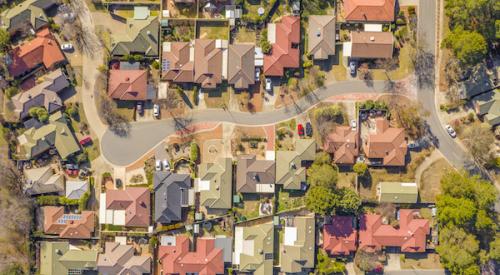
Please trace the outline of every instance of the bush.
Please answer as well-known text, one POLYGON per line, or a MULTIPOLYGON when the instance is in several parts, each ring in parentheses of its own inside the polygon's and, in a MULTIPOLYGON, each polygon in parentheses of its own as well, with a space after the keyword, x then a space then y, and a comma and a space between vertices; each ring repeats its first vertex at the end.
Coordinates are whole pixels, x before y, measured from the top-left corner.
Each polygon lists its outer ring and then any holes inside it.
POLYGON ((192 142, 190 146, 190 159, 191 161, 196 163, 199 159, 199 148, 197 144, 193 142, 192 142))
POLYGON ((154 248, 157 246, 158 242, 158 238, 156 236, 152 236, 149 240, 149 245, 154 248))
POLYGON ((47 195, 43 196, 40 196, 36 198, 36 204, 40 206, 49 206, 47 205, 53 206, 62 205, 66 206, 73 205, 77 205, 79 204, 79 200, 75 199, 69 199, 63 196, 47 195))
POLYGON ((49 116, 49 115, 46 109, 42 107, 33 107, 29 109, 29 112, 28 112, 31 117, 35 118, 41 122, 45 122, 48 120, 49 116))
POLYGON ((368 168, 367 164, 365 163, 360 163, 362 162, 354 164, 353 169, 353 171, 357 173, 359 176, 363 176, 366 172, 368 168))
POLYGON ((156 61, 153 61, 151 66, 156 70, 158 70, 160 68, 160 64, 159 61, 155 60, 156 61))
POLYGON ((72 118, 74 119, 77 118, 77 117, 79 113, 79 106, 76 104, 69 104, 66 109, 66 114, 72 118))
MULTIPOLYGON (((87 209, 88 200, 90 199, 90 190, 86 192, 85 192, 80 199, 78 203, 78 207, 80 212, 81 212, 87 209)), ((89 188, 91 188, 90 186, 89 188)))
POLYGON ((4 92, 8 99, 10 99, 14 96, 19 93, 19 89, 16 87, 12 86, 7 88, 6 88, 4 92))
POLYGON ((415 6, 410 6, 409 5, 408 10, 409 15, 415 15, 416 13, 416 11, 415 6))

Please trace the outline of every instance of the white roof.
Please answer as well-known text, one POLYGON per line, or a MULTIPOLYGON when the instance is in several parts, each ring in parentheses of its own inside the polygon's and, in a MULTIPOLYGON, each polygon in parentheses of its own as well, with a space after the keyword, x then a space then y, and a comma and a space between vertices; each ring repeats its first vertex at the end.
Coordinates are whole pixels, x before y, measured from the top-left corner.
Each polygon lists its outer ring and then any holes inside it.
POLYGON ((352 42, 344 42, 343 45, 343 56, 345 57, 349 57, 351 56, 352 48, 352 42))
POLYGON ((297 241, 297 228, 295 227, 285 227, 284 238, 284 245, 291 246, 295 245, 296 239, 297 241))
POLYGON ((124 226, 125 224, 125 222, 126 210, 114 210, 113 217, 113 224, 115 225, 119 225, 124 226))
POLYGON ((174 236, 161 236, 160 243, 163 246, 176 246, 176 237, 174 236))
POLYGON ((106 193, 102 193, 100 194, 99 205, 99 224, 105 224, 106 222, 106 193))
POLYGON ((255 47, 255 56, 254 54, 255 60, 255 66, 263 66, 263 63, 264 55, 261 48, 259 47, 255 47))
POLYGON ((275 184, 256 184, 256 192, 259 193, 274 193, 275 188, 275 184))
POLYGON ((275 151, 267 151, 266 150, 265 155, 266 160, 274 161, 275 159, 275 151))
POLYGON ((69 199, 80 199, 85 192, 87 192, 88 188, 88 182, 86 181, 73 180, 69 181, 66 181, 66 197, 69 199))
POLYGON ((244 242, 243 237, 243 227, 237 227, 235 228, 234 237, 234 247, 233 264, 234 264, 238 265, 240 262, 240 258, 241 252, 242 254, 244 250, 243 249, 244 244, 242 243, 244 242))
POLYGON ((381 24, 365 24, 364 27, 364 31, 367 32, 382 32, 383 28, 383 25, 381 24))
POLYGON ((115 238, 115 242, 120 243, 122 245, 127 245, 127 237, 125 236, 116 236, 115 238))
POLYGON ((269 23, 268 26, 268 41, 272 44, 276 43, 276 25, 273 23, 269 23))

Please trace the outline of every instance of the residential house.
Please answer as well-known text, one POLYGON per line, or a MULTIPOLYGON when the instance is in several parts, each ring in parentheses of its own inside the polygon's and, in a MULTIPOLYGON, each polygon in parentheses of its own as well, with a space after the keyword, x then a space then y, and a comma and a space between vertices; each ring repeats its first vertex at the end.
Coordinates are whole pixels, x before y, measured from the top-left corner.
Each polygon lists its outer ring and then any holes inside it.
POLYGON ((489 124, 494 127, 500 124, 500 91, 492 92, 474 100, 474 105, 476 112, 478 116, 482 117, 483 121, 489 124))
POLYGON ((357 248, 357 231, 355 228, 355 217, 351 216, 333 216, 330 223, 324 225, 323 232, 323 249, 331 255, 348 255, 352 252, 355 252, 357 248))
POLYGON ((224 274, 224 266, 223 249, 216 247, 215 238, 196 238, 196 248, 193 252, 190 248, 190 240, 188 236, 182 235, 178 236, 169 238, 170 242, 168 245, 161 245, 159 248, 158 257, 161 268, 160 273, 165 274, 224 274))
POLYGON ((66 182, 66 198, 71 199, 79 199, 87 192, 89 192, 89 184, 87 180, 69 180, 67 181, 66 182))
POLYGON ((34 107, 43 107, 47 110, 49 114, 53 113, 61 109, 63 105, 62 101, 58 94, 58 93, 70 86, 70 84, 66 76, 60 68, 44 76, 42 82, 29 90, 18 94, 12 97, 12 102, 14 106, 14 112, 18 121, 23 120, 29 117, 29 110, 34 107))
POLYGON ((87 239, 91 238, 94 231, 95 222, 94 211, 84 211, 80 214, 74 214, 72 213, 66 214, 63 206, 46 206, 42 208, 44 219, 44 233, 57 235, 61 238, 80 239, 87 239))
POLYGON ((39 274, 42 275, 69 274, 85 274, 95 272, 96 270, 97 254, 99 253, 95 250, 81 250, 74 246, 70 246, 69 242, 56 242, 40 241, 40 267, 39 274))
POLYGON ((314 139, 299 139, 295 141, 295 150, 291 151, 276 151, 276 184, 282 185, 284 189, 293 189, 298 190, 303 189, 306 183, 306 172, 305 163, 313 161, 315 158, 317 146, 314 139))
POLYGON ((150 16, 145 19, 127 19, 126 26, 122 31, 112 32, 111 35, 111 55, 115 57, 121 57, 129 55, 140 55, 146 58, 155 58, 159 56, 159 39, 160 25, 157 17, 153 16, 150 16))
POLYGON ((359 153, 359 141, 360 139, 358 131, 348 126, 336 126, 333 132, 330 133, 326 138, 323 145, 323 149, 327 152, 333 154, 333 162, 339 165, 350 164, 354 164, 359 153))
POLYGON ((99 224, 110 224, 119 226, 136 227, 148 227, 150 224, 151 209, 150 208, 150 192, 148 188, 144 187, 128 187, 123 190, 107 190, 106 193, 101 193, 99 203, 100 203, 99 212, 99 224))
POLYGON ((169 171, 156 171, 153 180, 154 185, 155 209, 154 220, 159 223, 165 224, 180 221, 182 220, 182 209, 189 206, 189 190, 191 187, 191 179, 189 174, 180 174, 172 173, 169 171))
POLYGON ((426 239, 430 232, 430 220, 419 218, 419 211, 412 209, 399 209, 399 229, 388 224, 384 224, 382 216, 377 214, 365 214, 360 217, 359 242, 359 248, 369 252, 379 251, 385 247, 399 247, 402 253, 425 252, 426 248, 426 239))
POLYGON ((480 99, 485 97, 490 92, 494 90, 496 86, 493 82, 490 76, 489 69, 483 64, 481 63, 471 68, 470 73, 465 73, 461 78, 463 79, 458 84, 459 93, 460 99, 467 100, 476 99, 476 98, 480 99))
POLYGON ((403 128, 393 128, 389 126, 389 121, 384 118, 380 117, 375 119, 376 127, 375 133, 369 134, 363 149, 366 156, 372 164, 381 164, 385 166, 405 166, 405 159, 407 152, 407 142, 405 133, 403 128))
POLYGON ((123 100, 142 101, 147 100, 152 98, 148 94, 148 74, 147 70, 113 70, 115 69, 109 71, 108 90, 108 95, 112 98, 116 100, 123 100))
POLYGON ((195 64, 194 65, 194 82, 200 84, 202 88, 206 88, 208 89, 215 88, 218 84, 222 83, 223 78, 226 78, 226 71, 224 67, 227 69, 227 40, 200 39, 196 39, 194 47, 195 64))
POLYGON ((213 210, 226 210, 232 208, 232 166, 232 158, 217 158, 214 163, 203 162, 199 166, 198 174, 199 176, 195 182, 195 188, 196 192, 200 192, 199 200, 200 206, 204 206, 208 211, 213 210))
POLYGON ((255 84, 255 46, 252 44, 248 44, 238 43, 229 45, 228 56, 228 83, 234 85, 234 88, 239 89, 248 89, 251 85, 255 84))
POLYGON ((271 43, 272 47, 271 53, 264 56, 264 74, 267 76, 283 76, 285 68, 299 68, 300 52, 299 46, 300 44, 300 17, 296 16, 284 16, 279 23, 270 23, 267 25, 268 35, 268 41, 271 43))
POLYGON ((392 58, 393 54, 394 44, 394 38, 391 32, 374 32, 352 31, 351 34, 351 41, 343 43, 343 55, 348 57, 360 59, 383 59, 392 58))
POLYGON ((257 160, 255 155, 244 155, 238 157, 237 167, 236 192, 241 193, 274 193, 275 188, 276 170, 275 161, 267 160, 257 160))
POLYGON ((306 273, 314 268, 315 256, 316 256, 315 243, 315 219, 314 215, 309 215, 307 216, 296 216, 289 220, 287 220, 287 224, 284 229, 284 235, 283 242, 280 246, 280 260, 281 272, 288 273, 306 273))
POLYGON ((25 179, 25 183, 24 188, 26 193, 30 196, 43 195, 52 194, 63 195, 65 190, 64 173, 60 171, 56 173, 51 165, 49 165, 44 167, 28 169, 24 169, 23 172, 25 179))
POLYGON ((255 275, 265 275, 273 273, 274 245, 274 226, 272 222, 268 222, 249 226, 235 226, 234 236, 235 240, 234 247, 233 264, 238 266, 238 270, 241 272, 252 273, 255 275))
POLYGON ((132 245, 126 245, 115 242, 106 242, 105 244, 104 253, 98 255, 97 264, 99 274, 106 275, 122 274, 133 275, 137 275, 150 274, 152 269, 151 267, 152 261, 150 256, 140 255, 136 255, 136 251, 132 245))
POLYGON ((19 159, 26 160, 34 159, 51 148, 55 148, 62 159, 66 159, 75 153, 80 151, 80 147, 73 133, 68 126, 68 122, 62 114, 61 112, 57 112, 49 116, 48 123, 38 127, 33 127, 28 129, 21 135, 17 137, 18 143, 19 144, 18 149, 17 156, 19 159))
POLYGON ((335 15, 309 15, 308 38, 308 54, 312 55, 313 59, 318 60, 324 60, 329 58, 330 56, 335 55, 336 51, 335 45, 336 41, 336 34, 335 15))
POLYGON ((345 20, 349 22, 350 21, 361 22, 365 22, 374 23, 372 22, 386 23, 394 21, 395 17, 395 6, 396 0, 344 0, 343 3, 345 20))
POLYGON ((377 187, 377 195, 379 203, 405 203, 403 204, 417 203, 418 199, 418 185, 414 182, 380 182, 377 187))
POLYGON ((164 80, 171 81, 177 83, 190 83, 194 82, 194 48, 193 43, 189 42, 163 42, 162 67, 162 77, 164 80))
POLYGON ((42 67, 48 70, 52 70, 66 61, 65 57, 59 47, 59 45, 50 32, 48 27, 37 32, 34 39, 26 42, 19 46, 13 49, 10 55, 10 59, 7 64, 8 70, 11 77, 16 78, 26 75, 42 67))
POLYGON ((6 29, 12 36, 19 32, 27 34, 30 29, 37 31, 49 25, 49 20, 46 14, 46 12, 57 5, 58 1, 56 0, 26 0, 11 8, 5 10, 2 14, 2 27, 6 29))

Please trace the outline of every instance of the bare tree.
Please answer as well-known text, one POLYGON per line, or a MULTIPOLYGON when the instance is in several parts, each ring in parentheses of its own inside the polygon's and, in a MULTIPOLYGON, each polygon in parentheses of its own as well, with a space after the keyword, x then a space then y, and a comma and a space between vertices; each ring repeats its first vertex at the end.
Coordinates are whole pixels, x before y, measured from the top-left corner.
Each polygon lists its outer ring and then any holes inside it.
POLYGON ((109 129, 114 133, 119 136, 128 136, 130 129, 130 125, 128 120, 122 115, 117 112, 116 109, 115 103, 105 95, 101 94, 99 99, 100 103, 100 107, 99 109, 101 113, 100 115, 109 126, 109 129))
POLYGON ((491 152, 492 144, 494 144, 495 138, 493 134, 489 125, 485 123, 480 124, 478 123, 474 123, 469 126, 463 131, 463 141, 464 143, 475 160, 482 165, 483 165, 489 162, 492 156, 491 152))
POLYGON ((368 63, 361 63, 358 69, 358 75, 359 79, 363 80, 368 87, 373 87, 373 75, 371 71, 370 72, 368 63))

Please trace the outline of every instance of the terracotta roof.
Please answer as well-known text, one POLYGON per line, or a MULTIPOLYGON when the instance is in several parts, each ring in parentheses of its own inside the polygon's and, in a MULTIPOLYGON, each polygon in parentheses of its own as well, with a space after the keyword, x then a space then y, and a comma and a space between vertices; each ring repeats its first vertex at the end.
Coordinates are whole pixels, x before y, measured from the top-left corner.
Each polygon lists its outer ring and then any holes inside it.
POLYGON ((327 251, 332 255, 348 255, 352 252, 356 251, 357 237, 357 231, 354 227, 353 223, 354 217, 350 216, 333 216, 331 224, 324 225, 323 234, 323 249, 327 251))
POLYGON ((264 74, 268 76, 283 76, 285 68, 299 68, 299 59, 300 51, 298 46, 300 43, 300 18, 295 16, 284 16, 279 23, 272 24, 268 24, 268 35, 274 35, 274 42, 272 45, 272 49, 271 54, 266 54, 264 57, 264 74))
POLYGON ((194 60, 191 60, 191 53, 193 48, 190 42, 167 42, 163 44, 162 67, 162 77, 166 80, 177 82, 194 82, 194 60))
POLYGON ((329 134, 326 139, 323 145, 323 149, 329 153, 333 153, 334 157, 333 159, 334 163, 341 164, 353 164, 356 158, 359 154, 359 131, 354 131, 348 126, 337 126, 334 132, 329 134))
POLYGON ((237 169, 237 173, 236 192, 247 193, 257 193, 259 189, 257 185, 274 185, 276 172, 275 167, 275 162, 267 160, 257 160, 255 155, 245 155, 238 158, 237 169))
POLYGON ((393 52, 394 42, 394 38, 391 32, 360 32, 352 31, 351 34, 352 49, 351 50, 351 57, 362 58, 392 58, 393 52))
POLYGON ((194 52, 195 54, 195 67, 194 82, 201 84, 201 88, 215 88, 218 83, 219 85, 222 81, 222 64, 223 58, 222 49, 216 47, 216 40, 202 39, 195 39, 195 48, 194 52))
POLYGON ((43 207, 44 223, 44 232, 47 234, 55 234, 62 238, 73 238, 78 239, 91 237, 94 230, 94 211, 84 211, 80 214, 64 214, 64 207, 48 206, 43 207))
POLYGON ((163 274, 191 274, 195 273, 201 275, 207 275, 224 274, 224 270, 223 249, 215 247, 215 238, 198 238, 196 241, 196 251, 190 251, 190 239, 186 236, 182 235, 175 238, 175 244, 169 245, 163 245, 159 247, 158 257, 163 270, 163 274))
POLYGON ((111 98, 119 100, 147 100, 147 89, 148 75, 146 70, 110 70, 109 80, 108 87, 108 94, 111 98))
POLYGON ((415 217, 418 213, 418 210, 408 209, 401 209, 399 212, 400 217, 399 222, 399 229, 394 228, 393 226, 382 223, 382 216, 375 214, 366 214, 361 216, 359 234, 359 248, 369 252, 378 251, 387 246, 400 247, 402 252, 425 252, 426 246, 426 235, 430 234, 430 224, 429 220, 415 217))
POLYGON ((230 44, 228 52, 228 83, 233 84, 235 88, 240 89, 246 89, 251 85, 255 83, 255 46, 251 44, 230 44))
POLYGON ((335 15, 313 15, 309 17, 308 38, 308 53, 313 56, 313 59, 328 59, 330 55, 335 55, 335 41, 336 43, 335 34, 336 31, 335 26, 335 15))
POLYGON ((36 34, 36 38, 21 45, 13 50, 11 56, 12 62, 8 67, 9 72, 12 77, 17 77, 34 69, 39 65, 43 65, 48 69, 53 69, 56 64, 65 61, 65 57, 61 51, 57 42, 56 42, 48 29, 44 28, 36 34))
POLYGON ((344 7, 345 17, 346 21, 353 21, 376 22, 390 22, 394 21, 395 11, 395 0, 344 0, 344 7))
POLYGON ((106 195, 106 210, 125 210, 125 226, 130 226, 145 227, 149 226, 150 216, 150 192, 148 188, 142 187, 129 187, 124 190, 107 190, 106 195))
POLYGON ((375 134, 369 134, 363 148, 367 158, 374 158, 383 159, 383 165, 392 166, 405 166, 405 157, 407 153, 407 144, 404 129, 400 128, 390 128, 387 120, 383 118, 376 118, 376 127, 377 129, 375 134))

